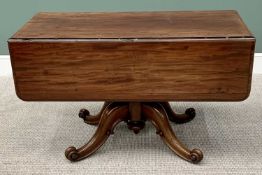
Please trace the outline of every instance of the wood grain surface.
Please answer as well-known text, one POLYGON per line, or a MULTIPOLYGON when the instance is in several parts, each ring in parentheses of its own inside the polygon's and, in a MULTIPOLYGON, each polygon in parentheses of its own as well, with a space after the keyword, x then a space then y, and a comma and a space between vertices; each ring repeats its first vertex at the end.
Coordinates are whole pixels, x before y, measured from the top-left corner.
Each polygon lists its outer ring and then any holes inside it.
POLYGON ((203 11, 165 12, 116 12, 84 13, 74 12, 70 13, 52 12, 43 12, 36 15, 20 30, 11 38, 92 38, 96 39, 101 38, 188 38, 205 37, 209 38, 220 37, 249 37, 252 35, 249 31, 236 11, 229 10, 225 11, 203 11))
MULTIPOLYGON (((197 149, 190 149, 185 146, 176 136, 172 128, 169 123, 168 119, 173 117, 174 121, 181 123, 189 122, 189 118, 193 119, 192 112, 190 118, 190 113, 186 112, 190 109, 186 110, 185 114, 179 115, 176 114, 167 102, 162 103, 152 102, 148 103, 134 102, 111 102, 105 105, 99 113, 102 115, 97 115, 98 119, 96 119, 98 127, 95 133, 87 143, 79 148, 72 146, 68 147, 65 151, 65 157, 71 161, 77 161, 81 160, 90 156, 98 150, 105 142, 109 136, 115 132, 114 128, 121 122, 125 122, 130 130, 133 130, 136 135, 144 128, 146 121, 150 121, 156 129, 156 134, 158 134, 172 151, 180 157, 192 163, 199 163, 203 158, 203 154, 201 150, 197 149)), ((87 121, 89 117, 93 118, 95 116, 86 116, 87 121)), ((82 113, 83 109, 79 112, 82 113)), ((84 111, 88 111, 85 108, 84 111)), ((90 124, 94 124, 92 121, 90 124)), ((91 121, 94 119, 89 119, 91 121)))
POLYGON ((17 94, 22 100, 82 100, 86 101, 91 100, 116 101, 165 101, 178 100, 189 101, 193 100, 198 101, 228 101, 242 100, 248 97, 250 90, 255 39, 251 38, 244 38, 240 39, 191 39, 155 40, 145 41, 141 40, 133 41, 108 41, 70 40, 27 40, 9 39, 9 46, 17 94))

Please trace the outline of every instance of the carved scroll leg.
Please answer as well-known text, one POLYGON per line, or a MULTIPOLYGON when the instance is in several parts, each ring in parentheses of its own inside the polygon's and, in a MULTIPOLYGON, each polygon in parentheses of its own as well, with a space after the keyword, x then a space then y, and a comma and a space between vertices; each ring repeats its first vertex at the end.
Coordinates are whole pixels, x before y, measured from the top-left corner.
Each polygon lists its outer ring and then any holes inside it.
POLYGON ((190 108, 186 109, 185 113, 183 114, 176 114, 173 110, 168 102, 161 102, 160 104, 163 106, 168 116, 169 120, 173 122, 178 124, 182 124, 190 121, 194 119, 195 115, 196 115, 195 110, 194 108, 190 108))
POLYGON ((86 109, 81 109, 79 113, 79 117, 83 119, 85 123, 92 125, 98 125, 99 122, 101 118, 101 116, 106 107, 111 103, 109 102, 105 102, 102 107, 102 108, 98 114, 96 115, 90 115, 90 112, 86 109))
POLYGON ((121 104, 115 103, 110 103, 106 108, 102 114, 98 127, 95 133, 88 143, 78 149, 74 147, 70 147, 66 149, 65 154, 66 158, 72 161, 77 161, 85 158, 89 156, 101 147, 105 141, 106 141, 110 134, 112 134, 115 127, 118 123, 124 120, 124 119, 128 114, 128 105, 121 104))
POLYGON ((167 115, 162 105, 155 103, 157 104, 152 104, 148 105, 146 104, 142 106, 142 112, 152 123, 156 128, 157 130, 157 134, 159 134, 171 150, 173 151, 179 156, 184 159, 193 163, 197 163, 201 161, 203 159, 203 155, 201 151, 197 149, 190 150, 188 149, 178 140, 171 127, 168 120, 167 115))

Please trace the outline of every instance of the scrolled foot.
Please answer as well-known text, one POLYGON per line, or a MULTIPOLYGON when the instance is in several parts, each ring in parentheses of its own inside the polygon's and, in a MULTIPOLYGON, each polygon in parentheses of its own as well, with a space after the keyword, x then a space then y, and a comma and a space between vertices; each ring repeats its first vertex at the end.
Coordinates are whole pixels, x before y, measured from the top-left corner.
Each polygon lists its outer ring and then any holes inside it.
POLYGON ((68 160, 72 161, 76 161, 79 157, 79 155, 76 148, 72 146, 70 147, 68 147, 65 151, 65 155, 68 160))
POLYGON ((192 149, 194 150, 190 151, 190 158, 192 162, 193 163, 197 164, 198 163, 203 159, 203 154, 201 150, 197 149, 192 149))
POLYGON ((101 118, 101 116, 106 107, 111 103, 109 102, 105 102, 100 112, 96 115, 90 115, 90 112, 86 109, 81 109, 79 112, 78 116, 83 119, 85 123, 92 125, 98 125, 101 118))
POLYGON ((86 109, 81 109, 79 112, 78 116, 80 117, 78 118, 82 118, 83 120, 87 119, 85 118, 90 115, 90 112, 86 109))
POLYGON ((186 108, 185 114, 188 115, 189 118, 193 119, 196 115, 195 109, 193 108, 188 108, 187 110, 186 108))
POLYGON ((180 124, 186 123, 192 120, 193 120, 196 115, 195 109, 194 108, 190 108, 186 109, 186 110, 184 114, 179 114, 175 113, 168 102, 161 102, 160 104, 162 105, 167 114, 169 120, 175 123, 180 124))
MULTIPOLYGON (((143 105, 143 106, 142 110, 144 115, 150 120, 155 127, 156 127, 157 131, 156 133, 161 136, 161 137, 170 149, 179 156, 184 159, 190 162, 195 163, 199 163, 203 158, 203 154, 200 150, 196 149, 190 150, 184 145, 180 142, 173 131, 171 126, 169 125, 168 118, 166 111, 162 105, 160 104, 156 104, 152 105, 143 105)), ((193 110, 189 111, 192 112, 192 111, 193 110)))
POLYGON ((101 115, 101 120, 98 125, 98 127, 95 133, 89 141, 83 146, 77 149, 74 147, 70 147, 66 149, 65 154, 66 158, 70 160, 71 161, 78 161, 83 159, 89 156, 99 149, 104 143, 108 137, 112 134, 115 127, 118 123, 124 120, 124 119, 128 114, 128 106, 123 104, 117 105, 119 104, 112 103, 111 104, 107 106, 101 115))
POLYGON ((92 125, 96 125, 98 124, 100 119, 100 115, 91 116, 89 111, 86 109, 81 109, 79 112, 78 116, 83 119, 85 123, 92 125))

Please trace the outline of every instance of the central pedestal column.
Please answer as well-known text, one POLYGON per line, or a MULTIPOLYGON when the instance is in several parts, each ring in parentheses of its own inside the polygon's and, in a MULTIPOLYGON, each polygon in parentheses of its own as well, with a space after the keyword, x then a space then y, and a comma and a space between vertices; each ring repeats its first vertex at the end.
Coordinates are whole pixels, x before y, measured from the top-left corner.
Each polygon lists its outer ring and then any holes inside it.
POLYGON ((128 128, 136 134, 138 134, 141 129, 143 129, 147 120, 151 122, 155 126, 157 134, 161 136, 164 141, 172 151, 174 151, 177 155, 186 160, 193 163, 198 163, 203 159, 203 155, 201 151, 197 149, 190 150, 183 145, 177 138, 169 124, 169 120, 173 122, 181 124, 191 121, 195 116, 195 110, 192 108, 187 109, 184 114, 176 114, 172 109, 168 102, 105 102, 101 110, 98 114, 94 116, 90 115, 89 111, 85 109, 80 110, 79 117, 83 119, 88 124, 95 125, 99 125, 95 133, 88 143, 81 147, 77 149, 73 147, 66 148, 65 155, 69 160, 73 161, 77 161, 85 158, 89 156, 101 147, 108 137, 113 133, 115 127, 118 123, 123 121, 127 123, 128 128))

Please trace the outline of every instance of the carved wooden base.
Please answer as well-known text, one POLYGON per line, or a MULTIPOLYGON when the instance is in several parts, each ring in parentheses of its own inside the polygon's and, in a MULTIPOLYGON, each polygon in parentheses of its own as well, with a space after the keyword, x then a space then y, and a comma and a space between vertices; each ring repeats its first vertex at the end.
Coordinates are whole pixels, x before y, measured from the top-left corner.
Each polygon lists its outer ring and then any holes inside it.
POLYGON ((190 150, 183 145, 177 138, 172 129, 169 123, 168 119, 173 122, 181 124, 187 122, 191 120, 195 117, 195 111, 192 107, 186 110, 185 114, 177 114, 173 111, 168 102, 110 102, 105 102, 101 111, 97 115, 91 116, 88 110, 84 109, 80 110, 79 115, 80 118, 83 118, 86 123, 94 125, 99 125, 95 133, 91 139, 83 146, 77 149, 73 147, 66 148, 65 155, 69 160, 73 161, 77 161, 85 158, 89 156, 93 153, 100 148, 109 136, 114 133, 114 128, 118 123, 123 121, 127 123, 129 129, 132 130, 136 134, 145 127, 145 123, 148 119, 156 128, 156 133, 161 136, 164 141, 172 151, 174 151, 177 155, 186 160, 193 163, 198 163, 203 159, 203 155, 201 151, 197 149, 190 150))

